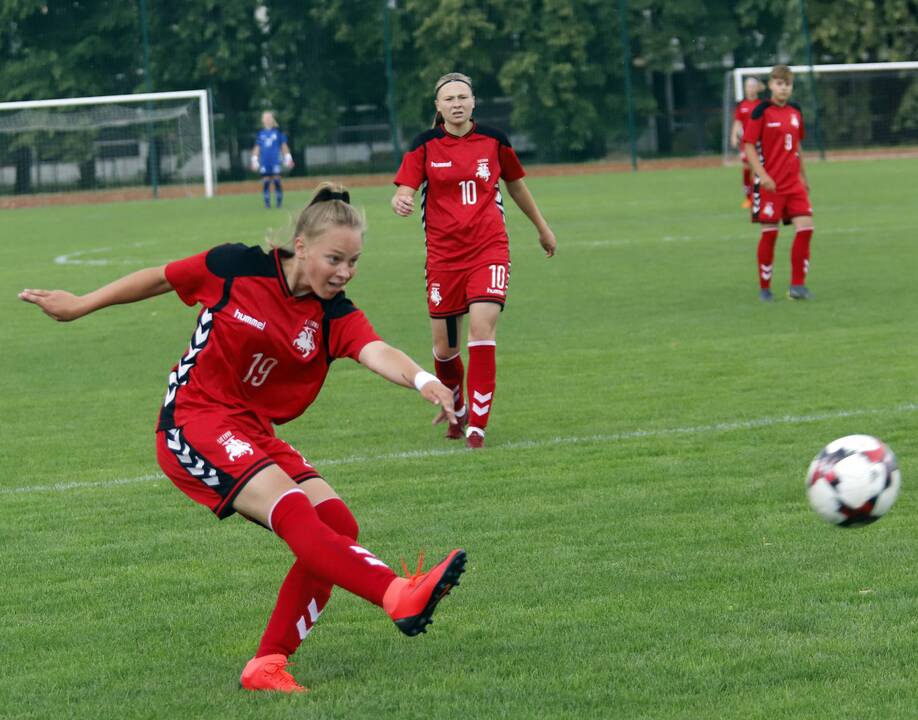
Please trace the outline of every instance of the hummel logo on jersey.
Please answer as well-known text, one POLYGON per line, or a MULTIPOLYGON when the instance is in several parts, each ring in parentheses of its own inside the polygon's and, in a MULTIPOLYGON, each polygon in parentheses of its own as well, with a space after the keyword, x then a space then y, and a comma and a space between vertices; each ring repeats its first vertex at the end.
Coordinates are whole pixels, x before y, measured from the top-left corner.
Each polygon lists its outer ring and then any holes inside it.
POLYGON ((318 323, 312 320, 307 320, 304 324, 303 328, 293 342, 294 347, 300 352, 305 359, 309 355, 316 349, 315 334, 319 327, 318 323))
POLYGON ((781 127, 781 122, 769 122, 768 124, 767 122, 767 127, 781 127))
POLYGON ((243 455, 253 455, 254 453, 250 444, 244 441, 235 438, 232 432, 227 432, 220 436, 217 440, 219 444, 223 445, 228 455, 229 461, 233 462, 243 455))
POLYGON ((255 328, 264 331, 267 322, 258 320, 248 315, 243 313, 238 308, 234 309, 233 317, 238 320, 255 328))
POLYGON ((452 161, 443 162, 439 162, 431 161, 431 167, 436 168, 448 168, 452 166, 452 161))

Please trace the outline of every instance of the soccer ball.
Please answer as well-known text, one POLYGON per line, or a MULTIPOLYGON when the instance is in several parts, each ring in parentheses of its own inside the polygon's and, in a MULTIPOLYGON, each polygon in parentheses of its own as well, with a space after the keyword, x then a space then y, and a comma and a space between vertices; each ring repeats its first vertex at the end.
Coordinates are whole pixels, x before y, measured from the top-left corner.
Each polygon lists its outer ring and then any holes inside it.
POLYGON ((813 509, 826 521, 841 527, 858 527, 875 522, 893 506, 900 489, 901 479, 895 456, 883 442, 869 435, 849 435, 829 443, 816 457, 809 466, 806 484, 808 500, 813 509))

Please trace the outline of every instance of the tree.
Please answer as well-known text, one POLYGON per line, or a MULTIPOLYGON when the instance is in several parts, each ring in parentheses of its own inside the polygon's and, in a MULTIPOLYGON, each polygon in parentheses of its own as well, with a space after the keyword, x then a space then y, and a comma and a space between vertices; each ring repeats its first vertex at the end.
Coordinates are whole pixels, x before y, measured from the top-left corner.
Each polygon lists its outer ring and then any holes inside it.
MULTIPOLYGON (((228 146, 232 177, 243 177, 242 149, 249 143, 256 120, 252 107, 253 98, 263 76, 262 59, 262 32, 255 15, 255 6, 248 0, 158 0, 149 18, 152 84, 154 91, 181 90, 206 88, 211 90, 215 114, 222 116, 218 133, 223 135, 228 146)), ((146 85, 140 77, 136 84, 138 90, 146 90, 146 85)))
MULTIPOLYGON (((138 26, 136 12, 131 4, 105 1, 90 3, 76 1, 55 3, 32 0, 0 0, 0 84, 3 101, 61 98, 130 92, 136 79, 138 26)), ((94 151, 92 137, 86 134, 56 133, 54 139, 59 151, 79 162, 82 186, 92 187, 95 181, 94 151)), ((38 138, 34 132, 17 136, 10 146, 16 169, 16 192, 30 192, 32 165, 37 156, 34 147, 38 138)))

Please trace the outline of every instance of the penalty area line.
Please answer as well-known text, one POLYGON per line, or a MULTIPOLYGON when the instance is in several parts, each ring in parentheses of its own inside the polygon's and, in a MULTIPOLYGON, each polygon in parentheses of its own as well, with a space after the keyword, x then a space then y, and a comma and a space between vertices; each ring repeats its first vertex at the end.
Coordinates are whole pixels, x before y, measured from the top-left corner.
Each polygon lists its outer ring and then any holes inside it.
MULTIPOLYGON (((671 428, 626 431, 615 433, 580 436, 561 436, 536 440, 513 441, 487 446, 491 450, 532 449, 546 447, 585 444, 602 444, 647 438, 687 435, 700 435, 819 422, 823 421, 883 414, 908 413, 918 411, 918 403, 907 403, 887 408, 837 411, 802 415, 789 415, 671 428)), ((153 473, 131 478, 94 481, 78 481, 7 488, 0 488, 0 495, 25 494, 43 492, 63 492, 80 489, 113 487, 166 479, 162 473, 153 473)), ((317 468, 330 466, 398 460, 422 459, 457 455, 469 452, 465 447, 404 451, 372 455, 355 455, 316 461, 313 465, 317 468)))

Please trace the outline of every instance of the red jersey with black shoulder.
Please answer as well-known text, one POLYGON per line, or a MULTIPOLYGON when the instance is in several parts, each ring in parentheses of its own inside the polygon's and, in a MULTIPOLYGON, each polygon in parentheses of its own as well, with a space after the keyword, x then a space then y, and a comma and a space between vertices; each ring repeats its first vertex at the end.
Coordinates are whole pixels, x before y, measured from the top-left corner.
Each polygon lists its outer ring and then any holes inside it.
POLYGON ((365 316, 341 293, 326 301, 312 294, 294 296, 287 284, 277 250, 267 253, 260 248, 237 244, 226 244, 165 266, 166 278, 186 305, 203 305, 189 348, 171 372, 159 422, 158 430, 172 429, 202 417, 228 413, 253 415, 267 431, 271 424, 285 423, 301 415, 318 395, 333 359, 343 357, 357 358, 365 344, 380 339, 365 316))
POLYGON ((743 138, 745 130, 745 125, 754 109, 761 101, 757 99, 753 100, 744 99, 738 103, 735 109, 734 118, 737 121, 741 122, 740 138, 743 138))
POLYGON ((419 135, 403 158, 393 183, 421 190, 421 215, 426 237, 427 268, 466 270, 481 264, 506 263, 509 259, 509 246, 499 179, 509 183, 524 177, 525 173, 506 135, 502 131, 475 123, 468 133, 460 137, 449 134, 442 124, 419 135))
POLYGON ((744 130, 744 142, 754 144, 766 172, 775 181, 777 193, 783 194, 796 191, 801 184, 799 150, 800 142, 805 136, 802 112, 798 105, 790 102, 780 106, 768 101, 763 101, 753 110, 744 130))

